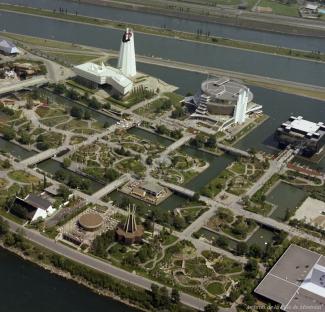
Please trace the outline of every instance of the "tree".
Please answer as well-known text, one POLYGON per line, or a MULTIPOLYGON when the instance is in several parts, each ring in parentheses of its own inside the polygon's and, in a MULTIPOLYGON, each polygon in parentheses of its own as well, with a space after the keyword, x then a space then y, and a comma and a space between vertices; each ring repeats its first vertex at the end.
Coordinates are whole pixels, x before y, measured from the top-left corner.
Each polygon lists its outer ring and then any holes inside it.
POLYGON ((262 251, 260 246, 256 244, 252 244, 249 249, 249 256, 256 258, 260 258, 262 255, 262 251))
POLYGON ((86 120, 90 120, 91 118, 91 114, 87 109, 84 113, 84 117, 82 117, 86 120))
POLYGON ((45 173, 43 176, 43 188, 44 190, 47 186, 47 179, 45 173))
POLYGON ((70 113, 71 116, 76 118, 78 119, 82 119, 84 114, 83 110, 80 108, 76 106, 75 106, 71 108, 70 113))
POLYGON ((161 125, 157 126, 156 132, 159 134, 164 134, 162 135, 167 134, 168 134, 169 131, 168 130, 166 126, 164 125, 161 125))
POLYGON ((89 100, 88 101, 88 106, 94 109, 98 110, 102 108, 102 104, 94 97, 93 97, 89 100))
POLYGON ((199 201, 200 199, 200 194, 197 192, 195 192, 192 198, 193 201, 199 201))
POLYGON ((65 91, 66 93, 66 88, 64 84, 56 84, 54 87, 53 92, 56 94, 60 94, 60 95, 64 93, 65 91))
POLYGON ((217 304, 216 303, 212 303, 207 305, 204 307, 204 312, 218 312, 219 310, 219 308, 217 304))
POLYGON ((0 216, 0 236, 7 234, 9 231, 9 225, 7 221, 5 220, 0 216))
POLYGON ((63 160, 63 167, 65 168, 69 168, 71 164, 71 159, 67 157, 66 156, 63 160))
POLYGON ((148 156, 146 160, 146 164, 148 165, 152 165, 153 161, 152 157, 148 156))
POLYGON ((250 277, 256 277, 258 273, 258 263, 256 259, 249 259, 245 266, 245 270, 249 278, 250 277))
POLYGON ((245 295, 243 299, 243 302, 249 307, 253 307, 255 303, 256 300, 255 299, 253 295, 249 293, 245 295))
POLYGON ((33 100, 31 96, 29 96, 27 97, 26 106, 25 104, 26 109, 30 109, 29 110, 33 108, 34 104, 33 100))
POLYGON ((171 292, 171 299, 173 303, 178 304, 180 301, 180 295, 178 289, 174 288, 173 288, 171 292))
POLYGON ((119 176, 119 174, 116 170, 112 168, 107 168, 109 169, 106 169, 104 176, 109 182, 116 180, 119 176))
POLYGON ((64 202, 65 201, 68 199, 71 192, 70 192, 69 188, 64 185, 61 184, 58 189, 58 195, 63 198, 64 202))
POLYGON ((222 248, 226 248, 228 246, 228 242, 224 236, 218 236, 217 240, 216 241, 217 245, 221 247, 222 248))
POLYGON ((32 139, 31 140, 31 136, 28 132, 24 131, 23 133, 22 131, 21 137, 20 135, 19 141, 21 144, 25 144, 26 145, 31 143, 32 139))
POLYGON ((7 127, 5 127, 2 129, 3 137, 5 140, 10 141, 14 139, 15 139, 16 133, 15 135, 15 130, 13 128, 7 127))
POLYGON ((216 147, 216 143, 217 143, 216 139, 214 135, 210 135, 207 140, 205 144, 206 146, 210 148, 214 148, 216 147))
POLYGON ((236 253, 239 255, 245 255, 247 253, 248 249, 247 243, 243 242, 239 242, 236 247, 236 253))

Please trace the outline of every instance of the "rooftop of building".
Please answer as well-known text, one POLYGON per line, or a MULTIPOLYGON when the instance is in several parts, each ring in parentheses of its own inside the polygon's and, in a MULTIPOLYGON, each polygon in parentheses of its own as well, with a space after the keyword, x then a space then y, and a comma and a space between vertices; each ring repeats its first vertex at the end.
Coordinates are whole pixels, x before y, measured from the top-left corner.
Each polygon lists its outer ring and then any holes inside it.
POLYGON ((164 189, 164 187, 155 182, 151 181, 145 181, 141 184, 141 188, 153 193, 155 193, 157 194, 163 191, 164 189))
POLYGON ((282 128, 284 128, 287 130, 296 132, 304 134, 315 135, 319 136, 317 135, 325 134, 325 125, 322 121, 317 123, 310 121, 306 120, 301 116, 295 117, 291 116, 288 121, 287 121, 282 124, 282 128))
MULTIPOLYGON (((211 78, 206 80, 202 82, 201 87, 202 92, 209 96, 216 97, 222 100, 237 100, 240 90, 244 89, 248 91, 250 90, 240 81, 233 80, 227 77, 217 77, 211 78)), ((251 92, 249 92, 249 102, 252 98, 251 92)))
POLYGON ((256 293, 277 303, 281 304, 281 309, 285 311, 303 311, 305 306, 313 306, 320 311, 325 310, 325 257, 317 253, 293 244, 292 243, 260 283, 255 290, 256 293))
POLYGON ((132 81, 125 76, 120 70, 113 67, 104 65, 103 63, 100 65, 91 62, 87 62, 73 67, 82 71, 87 72, 96 76, 105 77, 109 77, 114 80, 120 85, 124 87, 126 87, 131 84, 132 84, 132 81))
POLYGON ((39 209, 47 210, 51 205, 51 204, 48 200, 41 197, 37 195, 33 194, 29 194, 29 195, 25 197, 24 201, 32 206, 36 208, 41 208, 39 209))

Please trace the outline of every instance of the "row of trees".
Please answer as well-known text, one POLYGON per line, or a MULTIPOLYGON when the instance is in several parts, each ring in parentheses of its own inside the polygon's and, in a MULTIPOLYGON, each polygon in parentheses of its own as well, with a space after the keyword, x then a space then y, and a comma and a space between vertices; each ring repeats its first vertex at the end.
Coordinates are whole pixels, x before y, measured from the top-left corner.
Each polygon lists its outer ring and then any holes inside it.
POLYGON ((90 182, 87 180, 78 176, 78 175, 69 172, 63 169, 59 169, 55 174, 55 179, 59 181, 60 182, 65 183, 70 187, 74 189, 79 189, 83 191, 88 191, 90 186, 90 182))
POLYGON ((163 135, 169 136, 177 140, 178 139, 179 139, 183 136, 182 131, 181 129, 170 130, 164 125, 159 125, 158 127, 157 125, 156 131, 158 134, 163 135))

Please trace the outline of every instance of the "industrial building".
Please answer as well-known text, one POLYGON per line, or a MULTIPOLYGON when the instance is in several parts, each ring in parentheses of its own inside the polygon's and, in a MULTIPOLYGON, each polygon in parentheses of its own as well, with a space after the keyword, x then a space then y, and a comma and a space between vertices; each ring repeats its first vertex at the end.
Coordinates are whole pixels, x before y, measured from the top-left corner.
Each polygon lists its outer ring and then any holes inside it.
POLYGON ((250 113, 261 110, 262 107, 252 102, 253 98, 253 94, 248 87, 244 85, 239 81, 233 80, 227 77, 216 77, 214 78, 210 78, 202 82, 200 90, 193 96, 187 97, 184 99, 184 103, 194 110, 191 118, 206 119, 212 121, 217 121, 221 119, 218 116, 227 120, 227 124, 234 123, 242 124, 250 113))
POLYGON ((103 64, 100 65, 90 62, 79 65, 73 67, 75 72, 88 86, 95 87, 106 85, 112 86, 113 91, 117 91, 119 94, 124 95, 128 94, 133 88, 133 83, 132 78, 137 75, 136 68, 136 64, 134 42, 134 35, 131 29, 127 28, 122 38, 118 63, 117 69, 111 66, 107 66, 103 64))
POLYGON ((307 311, 325 311, 325 257, 317 253, 296 245, 290 245, 289 247, 256 288, 255 293, 269 300, 274 303, 281 305, 281 310, 286 311, 294 311, 298 312, 307 311))
POLYGON ((307 155, 311 155, 316 153, 321 150, 325 143, 325 125, 322 121, 317 123, 305 120, 302 116, 295 117, 291 116, 288 121, 284 122, 275 132, 275 138, 278 142, 280 148, 286 147, 289 145, 300 150, 303 154, 307 155))
POLYGON ((0 37, 0 52, 1 52, 6 55, 15 55, 19 53, 19 51, 17 47, 12 42, 5 39, 1 39, 0 37))

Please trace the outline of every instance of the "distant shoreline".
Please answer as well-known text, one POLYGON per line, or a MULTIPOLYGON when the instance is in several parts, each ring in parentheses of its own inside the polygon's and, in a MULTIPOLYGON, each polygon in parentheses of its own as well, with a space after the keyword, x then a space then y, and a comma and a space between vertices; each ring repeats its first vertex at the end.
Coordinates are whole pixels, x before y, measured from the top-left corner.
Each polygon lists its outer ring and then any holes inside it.
POLYGON ((267 22, 265 15, 259 15, 260 18, 265 17, 264 20, 251 19, 242 16, 238 17, 238 14, 230 15, 232 14, 222 13, 218 16, 213 16, 193 14, 186 12, 179 13, 167 9, 163 10, 162 8, 156 8, 152 6, 143 4, 137 4, 122 2, 111 0, 68 0, 74 2, 93 4, 93 5, 110 7, 119 9, 123 9, 131 11, 136 11, 146 13, 152 13, 158 15, 173 17, 181 19, 225 25, 240 28, 244 28, 263 32, 276 33, 306 37, 325 38, 325 30, 314 29, 301 26, 299 27, 290 26, 283 23, 275 24, 277 23, 267 22))

